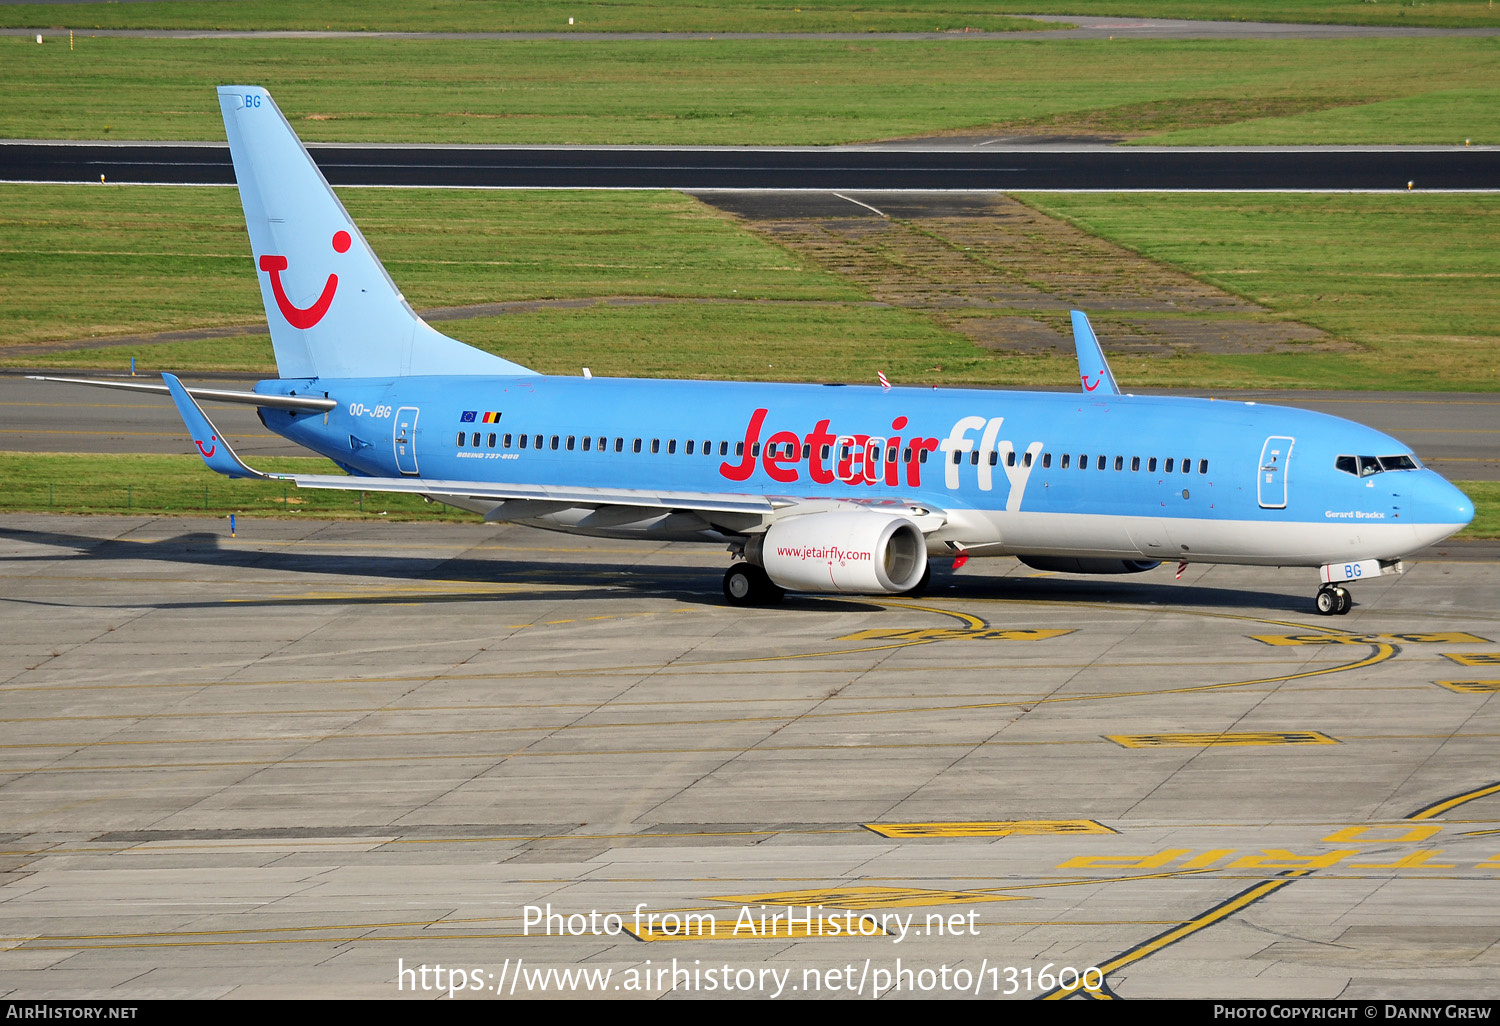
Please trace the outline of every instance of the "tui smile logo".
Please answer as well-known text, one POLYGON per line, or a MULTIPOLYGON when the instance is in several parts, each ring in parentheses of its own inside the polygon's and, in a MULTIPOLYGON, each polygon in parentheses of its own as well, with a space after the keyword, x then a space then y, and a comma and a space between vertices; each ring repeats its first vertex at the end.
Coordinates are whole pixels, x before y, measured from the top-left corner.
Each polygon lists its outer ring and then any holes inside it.
POLYGON ((200 440, 195 439, 194 442, 200 452, 204 458, 209 458, 213 456, 216 450, 217 436, 211 434, 210 443, 205 449, 204 443, 200 440))
MULTIPOLYGON (((330 306, 338 285, 338 275, 330 273, 319 298, 308 308, 300 308, 293 304, 286 294, 280 275, 289 266, 286 256, 268 254, 260 256, 259 269, 268 273, 272 290, 279 309, 285 319, 295 328, 308 329, 319 323, 325 315, 330 306)), ((348 232, 341 230, 333 235, 331 243, 334 250, 341 254, 349 250, 352 240, 348 232)))

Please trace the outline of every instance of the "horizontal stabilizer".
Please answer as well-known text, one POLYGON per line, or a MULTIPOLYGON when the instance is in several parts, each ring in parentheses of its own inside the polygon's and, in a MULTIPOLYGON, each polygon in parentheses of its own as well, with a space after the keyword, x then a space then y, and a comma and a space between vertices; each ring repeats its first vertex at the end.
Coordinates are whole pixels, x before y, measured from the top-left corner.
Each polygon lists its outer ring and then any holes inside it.
MULTIPOLYGON (((326 397, 294 396, 183 386, 187 394, 198 400, 235 403, 270 408, 326 412, 337 407, 338 401, 326 397)), ((167 395, 171 393, 169 387, 162 384, 116 380, 81 379, 49 376, 29 375, 28 379, 167 395)))

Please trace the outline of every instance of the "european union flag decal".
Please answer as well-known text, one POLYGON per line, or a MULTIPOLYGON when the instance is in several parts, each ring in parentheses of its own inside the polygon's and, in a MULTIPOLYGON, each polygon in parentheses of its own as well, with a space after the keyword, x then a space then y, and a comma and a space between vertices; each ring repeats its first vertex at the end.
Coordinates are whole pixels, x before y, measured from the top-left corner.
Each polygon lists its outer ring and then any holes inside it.
POLYGON ((461 416, 461 423, 471 423, 475 421, 477 413, 477 411, 464 411, 461 416))

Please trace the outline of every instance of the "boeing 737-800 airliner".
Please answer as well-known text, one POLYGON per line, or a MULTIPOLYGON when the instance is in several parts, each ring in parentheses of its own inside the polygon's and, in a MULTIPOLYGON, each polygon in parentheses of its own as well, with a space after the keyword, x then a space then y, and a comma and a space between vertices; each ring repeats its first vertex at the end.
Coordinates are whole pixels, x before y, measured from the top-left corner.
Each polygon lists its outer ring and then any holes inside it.
POLYGON ((1121 395, 1085 315, 1072 313, 1082 391, 1061 393, 618 379, 543 375, 440 334, 414 314, 264 88, 220 87, 219 97, 280 376, 245 392, 187 388, 170 373, 162 385, 123 385, 171 393, 207 466, 229 476, 284 479, 302 487, 418 493, 496 520, 599 536, 635 536, 726 544, 739 558, 725 575, 724 594, 735 604, 775 601, 785 591, 898 595, 922 588, 932 557, 1011 555, 1036 568, 1073 573, 1131 573, 1168 561, 1315 567, 1321 576, 1315 605, 1323 614, 1348 611, 1347 581, 1400 570, 1399 558, 1448 536, 1472 520, 1472 503, 1393 438, 1346 420, 1267 404, 1121 395), (335 461, 348 475, 264 475, 241 462, 195 400, 253 403, 267 427, 335 461))

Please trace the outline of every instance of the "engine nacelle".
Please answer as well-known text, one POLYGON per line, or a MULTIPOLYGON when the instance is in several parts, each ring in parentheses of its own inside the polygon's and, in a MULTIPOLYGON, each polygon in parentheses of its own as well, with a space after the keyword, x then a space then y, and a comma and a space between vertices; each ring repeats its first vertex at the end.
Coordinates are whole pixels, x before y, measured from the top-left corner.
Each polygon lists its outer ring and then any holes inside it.
POLYGON ((927 549, 921 530, 911 520, 899 516, 855 510, 805 514, 775 521, 764 534, 747 546, 747 558, 761 563, 771 580, 781 588, 794 591, 863 594, 889 594, 907 591, 919 585, 927 568, 927 549))
POLYGON ((1037 570, 1079 574, 1120 574, 1145 572, 1160 566, 1160 561, 1042 556, 1016 556, 1022 563, 1037 570))

